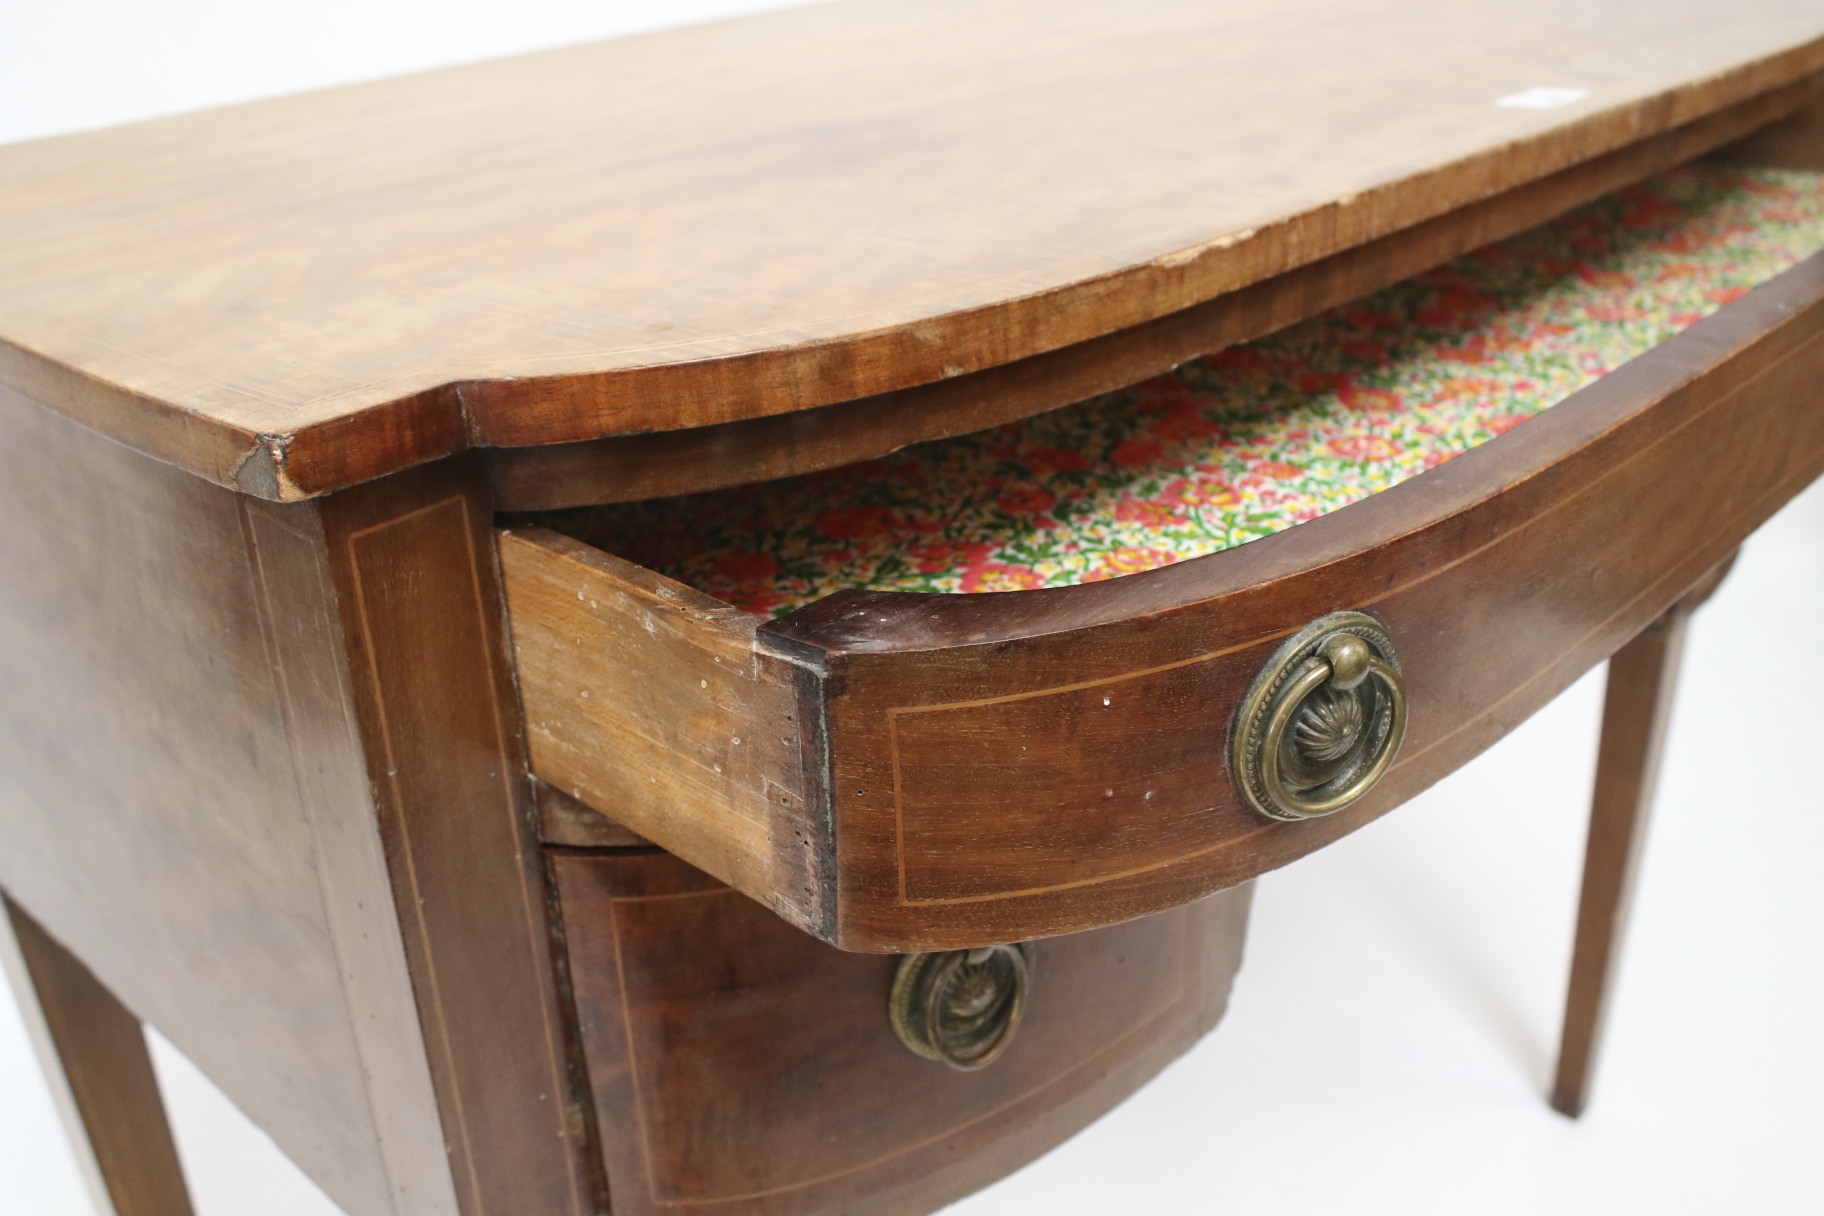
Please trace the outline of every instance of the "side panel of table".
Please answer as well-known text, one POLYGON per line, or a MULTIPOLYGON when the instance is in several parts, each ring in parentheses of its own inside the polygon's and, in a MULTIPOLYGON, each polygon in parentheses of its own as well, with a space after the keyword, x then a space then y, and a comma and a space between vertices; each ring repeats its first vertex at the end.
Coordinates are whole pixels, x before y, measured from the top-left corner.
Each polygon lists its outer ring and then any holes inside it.
POLYGON ((0 392, 0 887, 142 1021, 161 1030, 352 1216, 578 1215, 595 1212, 599 1181, 579 1147, 583 1127, 568 1071, 567 1022, 551 969, 544 892, 525 795, 516 700, 504 669, 491 540, 471 469, 406 474, 319 504, 259 505, 133 453, 7 391, 0 392))
POLYGON ((263 637, 261 592, 236 496, 126 450, 7 391, 0 391, 0 850, 0 885, 143 1020, 167 1035, 332 1196, 353 1213, 454 1211, 446 1177, 437 1193, 440 1147, 418 1028, 409 1003, 365 1001, 363 995, 404 987, 405 969, 378 851, 353 820, 365 798, 365 773, 347 726, 307 758, 295 747, 293 720, 322 710, 285 685, 294 665, 325 657, 324 621, 298 620, 276 654, 263 637))

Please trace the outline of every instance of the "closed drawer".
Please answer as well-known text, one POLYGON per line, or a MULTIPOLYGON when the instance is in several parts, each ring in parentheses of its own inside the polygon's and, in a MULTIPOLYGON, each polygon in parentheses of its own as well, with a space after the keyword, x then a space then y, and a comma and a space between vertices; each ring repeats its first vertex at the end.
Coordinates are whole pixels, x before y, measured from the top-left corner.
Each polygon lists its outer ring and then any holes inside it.
POLYGON ((898 958, 839 952, 798 932, 751 901, 657 850, 618 852, 553 851, 569 965, 614 1212, 620 1215, 685 1211, 766 1216, 837 1211, 927 1212, 1024 1164, 1119 1101, 1216 1023, 1240 960, 1250 887, 1129 924, 1035 943, 1021 1020, 998 1059, 968 1072, 916 1055, 900 1042, 888 1015, 898 958))
MULTIPOLYGON (((769 620, 608 552, 601 537, 667 515, 566 516, 504 534, 501 547, 535 771, 549 781, 843 948, 862 950, 950 949, 1067 933, 1180 905, 1288 862, 1377 817, 1477 754, 1647 624, 1824 467, 1824 257, 1812 256, 1496 438, 1387 489, 1262 538, 1124 577, 998 595, 837 589, 769 620), (1406 710, 1404 740, 1376 785, 1336 813, 1289 822, 1267 817, 1239 786, 1236 729, 1252 688, 1290 636, 1343 610, 1367 614, 1395 650, 1406 710)), ((1513 335, 1497 315, 1476 342, 1513 335)), ((1681 256, 1676 232, 1659 252, 1681 256)))

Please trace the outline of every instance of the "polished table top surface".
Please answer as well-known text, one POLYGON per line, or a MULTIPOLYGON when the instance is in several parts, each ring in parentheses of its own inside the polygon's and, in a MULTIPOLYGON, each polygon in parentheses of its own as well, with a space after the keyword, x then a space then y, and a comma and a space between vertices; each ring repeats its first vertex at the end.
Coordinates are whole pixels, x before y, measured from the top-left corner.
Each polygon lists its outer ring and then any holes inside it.
POLYGON ((1164 0, 1070 8, 1024 0, 909 4, 855 0, 0 148, 0 380, 150 454, 263 498, 305 498, 472 446, 545 444, 722 423, 850 400, 991 367, 1146 321, 1436 216, 1793 82, 1824 67, 1824 11, 1812 0, 1746 0, 1717 22, 1711 0, 1544 0, 1525 6, 1445 0, 1211 4, 1164 0))

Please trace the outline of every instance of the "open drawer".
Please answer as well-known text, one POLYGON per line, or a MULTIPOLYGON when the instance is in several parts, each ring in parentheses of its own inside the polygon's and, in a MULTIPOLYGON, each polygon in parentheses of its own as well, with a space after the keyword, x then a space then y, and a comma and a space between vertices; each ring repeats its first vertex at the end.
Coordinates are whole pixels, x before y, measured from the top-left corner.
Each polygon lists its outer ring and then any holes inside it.
MULTIPOLYGON (((772 509, 793 517, 821 495, 837 505, 906 468, 977 467, 932 445, 859 469, 707 499, 559 514, 505 531, 500 546, 535 773, 840 948, 871 951, 957 949, 1054 935, 1139 917, 1248 880, 1369 822, 1476 755, 1652 620, 1824 467, 1824 256, 1812 255, 1717 308, 1741 286, 1704 287, 1701 249, 1674 227, 1650 241, 1660 283, 1704 296, 1712 315, 1664 317, 1640 354, 1604 339, 1558 352, 1576 364, 1569 394, 1543 354, 1526 426, 1506 400, 1469 438, 1444 426, 1397 486, 1364 456, 1349 506, 1286 509, 1279 529, 1205 529, 1201 549, 1161 553, 1159 567, 1109 579, 1106 556, 1034 575, 1076 584, 1010 592, 921 594, 889 589, 958 572, 874 563, 862 585, 835 590, 805 576, 794 552, 770 598, 751 595, 769 556, 772 509), (702 537, 710 520, 746 520, 750 549, 653 551, 652 537, 702 537), (1343 611, 1366 646, 1344 654, 1303 631, 1343 611), (675 573, 777 615, 769 620, 658 571, 675 573)), ((1452 349, 1472 364, 1492 350, 1526 361, 1539 334, 1501 306, 1473 306, 1452 349)), ((1291 389, 1347 414, 1363 377, 1291 389)), ((1602 243, 1596 211, 1571 216, 1553 239, 1602 243)), ((1599 264, 1570 260, 1552 281, 1612 287, 1599 264)), ((1787 218, 1814 227, 1823 208, 1811 177, 1787 218)), ((1190 391, 1245 361, 1231 357, 1178 374, 1190 391)), ((1137 501, 1131 471, 1112 473, 1107 503, 1137 501)), ((869 537, 831 540, 846 571, 869 537)), ((1113 518, 1083 521, 1083 544, 1117 529, 1113 518)), ((1039 475, 992 491, 1054 492, 1039 475)), ((1633 308, 1589 310, 1627 328, 1633 308)), ((1249 486, 1217 469, 1236 495, 1245 514, 1249 486)), ((1624 216, 1656 195, 1606 205, 1624 216)), ((1462 279, 1447 267, 1430 291, 1462 279)), ((1125 440, 1104 434, 1103 456, 1125 440)))

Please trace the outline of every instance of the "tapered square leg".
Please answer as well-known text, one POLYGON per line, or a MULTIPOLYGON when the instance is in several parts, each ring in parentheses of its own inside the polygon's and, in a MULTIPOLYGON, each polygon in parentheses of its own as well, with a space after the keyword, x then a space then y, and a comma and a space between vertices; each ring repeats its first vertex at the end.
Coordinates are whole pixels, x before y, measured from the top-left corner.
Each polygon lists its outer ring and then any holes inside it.
POLYGON ((0 897, 0 950, 59 1105, 63 1110, 77 1154, 101 1216, 192 1216, 192 1210, 141 1025, 91 973, 10 900, 0 897))
POLYGON ((1714 570, 1669 610, 1610 659, 1592 810, 1560 1054, 1550 1102, 1555 1109, 1574 1118, 1583 1112, 1589 1097, 1592 1075, 1633 893, 1638 862, 1654 793, 1688 621, 1692 612, 1716 590, 1734 557, 1714 570))

